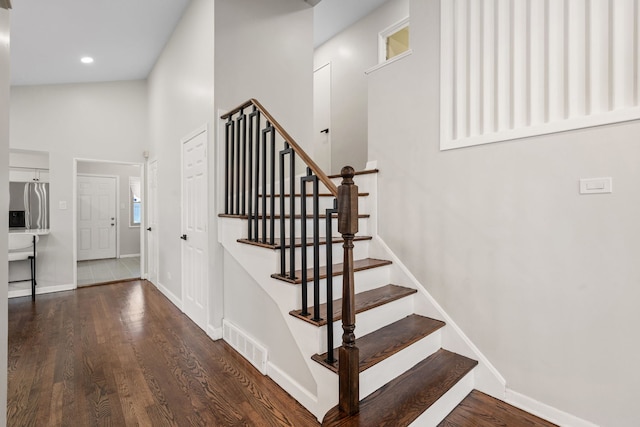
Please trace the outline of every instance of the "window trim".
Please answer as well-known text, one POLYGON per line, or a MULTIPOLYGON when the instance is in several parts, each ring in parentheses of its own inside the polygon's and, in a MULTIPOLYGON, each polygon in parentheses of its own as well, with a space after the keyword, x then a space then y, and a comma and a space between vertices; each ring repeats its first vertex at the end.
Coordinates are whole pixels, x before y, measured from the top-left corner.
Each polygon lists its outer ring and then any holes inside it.
POLYGON ((135 204, 139 205, 141 210, 142 206, 141 191, 142 191, 141 184, 141 178, 137 177, 129 176, 129 192, 128 196, 129 204, 129 228, 137 228, 141 227, 142 223, 142 212, 140 215, 140 222, 136 223, 134 221, 134 210, 135 204), (133 188, 137 184, 140 200, 141 201, 135 202, 133 197, 134 195, 133 188))
MULTIPOLYGON (((399 21, 393 24, 379 32, 378 37, 378 63, 381 64, 395 59, 395 57, 388 59, 386 57, 387 51, 386 46, 386 42, 387 38, 394 34, 402 29, 410 26, 410 18, 411 17, 407 16, 399 21)), ((406 51, 398 55, 397 55, 398 56, 403 55, 406 51)), ((409 45, 408 52, 411 48, 409 45)))

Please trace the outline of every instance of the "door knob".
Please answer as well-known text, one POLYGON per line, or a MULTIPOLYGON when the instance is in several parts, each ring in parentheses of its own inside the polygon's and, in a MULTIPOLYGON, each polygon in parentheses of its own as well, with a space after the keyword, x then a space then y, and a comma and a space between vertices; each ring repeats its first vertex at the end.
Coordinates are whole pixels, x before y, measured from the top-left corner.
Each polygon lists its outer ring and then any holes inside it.
POLYGON ((186 241, 187 240, 187 236, 188 235, 184 234, 180 237, 181 239, 186 241))
POLYGON ((324 133, 328 134, 329 132, 329 128, 327 128, 322 130, 321 129, 320 133, 324 133))
POLYGON ((115 226, 115 224, 113 223, 111 223, 111 226, 115 226))
POLYGON ((152 229, 153 228, 149 227, 145 230, 150 231, 152 231, 152 229))

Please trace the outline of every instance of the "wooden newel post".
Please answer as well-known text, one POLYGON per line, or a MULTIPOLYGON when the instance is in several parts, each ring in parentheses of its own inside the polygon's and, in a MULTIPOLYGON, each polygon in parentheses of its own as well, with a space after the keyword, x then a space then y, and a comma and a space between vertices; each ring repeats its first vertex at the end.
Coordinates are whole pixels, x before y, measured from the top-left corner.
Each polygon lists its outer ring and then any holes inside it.
POLYGON ((342 344, 339 351, 339 410, 349 415, 353 415, 359 411, 359 350, 355 344, 355 297, 353 261, 354 236, 358 231, 358 187, 354 184, 353 179, 355 172, 351 166, 346 166, 341 170, 342 182, 338 189, 338 230, 344 239, 343 282, 342 329, 343 327, 342 344))

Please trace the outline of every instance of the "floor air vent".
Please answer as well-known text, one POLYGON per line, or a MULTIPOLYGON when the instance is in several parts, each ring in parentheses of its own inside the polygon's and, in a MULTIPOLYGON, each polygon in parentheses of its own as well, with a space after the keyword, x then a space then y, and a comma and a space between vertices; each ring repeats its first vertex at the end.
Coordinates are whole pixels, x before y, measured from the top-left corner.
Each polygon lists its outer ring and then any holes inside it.
POLYGON ((267 349, 258 343, 243 331, 228 321, 224 320, 223 323, 223 339, 258 369, 263 375, 267 374, 266 370, 267 366, 267 349))

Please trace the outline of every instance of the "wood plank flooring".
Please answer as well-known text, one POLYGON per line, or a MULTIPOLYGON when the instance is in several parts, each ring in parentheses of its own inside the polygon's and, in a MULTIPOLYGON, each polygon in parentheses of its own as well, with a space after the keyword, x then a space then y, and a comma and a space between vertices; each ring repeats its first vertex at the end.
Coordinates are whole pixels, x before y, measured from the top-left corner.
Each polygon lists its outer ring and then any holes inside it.
POLYGON ((223 341, 213 341, 148 282, 139 281, 80 289, 75 291, 41 295, 33 305, 28 297, 9 300, 8 426, 193 426, 318 426, 316 418, 267 377, 263 376, 223 341))

